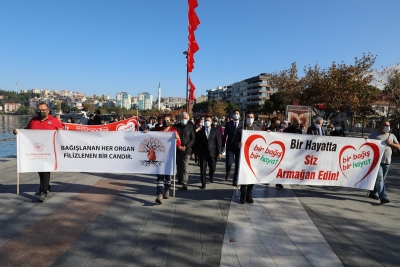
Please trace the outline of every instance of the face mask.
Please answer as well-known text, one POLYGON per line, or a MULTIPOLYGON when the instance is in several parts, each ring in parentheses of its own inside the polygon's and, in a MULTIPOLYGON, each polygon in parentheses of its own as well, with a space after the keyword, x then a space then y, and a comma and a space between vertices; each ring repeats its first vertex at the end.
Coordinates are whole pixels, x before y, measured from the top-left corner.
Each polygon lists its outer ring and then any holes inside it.
POLYGON ((386 126, 383 128, 383 132, 387 133, 388 132, 390 131, 390 126, 386 126))
POLYGON ((217 122, 213 122, 213 125, 216 126, 219 124, 217 122))
POLYGON ((248 125, 252 125, 254 121, 254 119, 252 118, 247 118, 246 121, 247 126, 248 125))
POLYGON ((321 127, 321 125, 319 124, 315 124, 315 127, 318 129, 322 128, 321 127))
POLYGON ((164 120, 163 125, 165 125, 165 127, 169 127, 171 123, 166 121, 165 122, 164 120))
POLYGON ((282 129, 286 129, 287 127, 287 125, 286 124, 282 124, 281 127, 282 129))
POLYGON ((233 114, 232 118, 234 119, 232 120, 238 120, 239 119, 239 115, 237 114, 233 114))
POLYGON ((185 126, 187 124, 187 120, 186 119, 182 119, 181 121, 181 125, 185 126))
POLYGON ((341 127, 335 127, 336 132, 337 131, 341 130, 341 127))
POLYGON ((201 120, 200 124, 201 122, 201 125, 204 125, 204 120, 201 120))
POLYGON ((40 111, 41 112, 37 112, 38 117, 43 118, 47 117, 46 116, 46 112, 40 111))
POLYGON ((70 123, 71 121, 69 118, 68 122, 70 123))
POLYGON ((209 121, 205 121, 204 123, 205 127, 209 128, 211 124, 209 121))

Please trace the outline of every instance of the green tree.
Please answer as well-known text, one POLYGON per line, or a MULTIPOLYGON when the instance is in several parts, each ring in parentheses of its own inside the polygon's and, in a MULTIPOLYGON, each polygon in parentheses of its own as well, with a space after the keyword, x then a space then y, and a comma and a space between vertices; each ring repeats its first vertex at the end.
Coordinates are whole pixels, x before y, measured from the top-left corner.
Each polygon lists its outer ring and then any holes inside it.
POLYGON ((63 102, 61 102, 61 109, 63 113, 68 113, 71 111, 71 107, 67 104, 69 103, 63 102))

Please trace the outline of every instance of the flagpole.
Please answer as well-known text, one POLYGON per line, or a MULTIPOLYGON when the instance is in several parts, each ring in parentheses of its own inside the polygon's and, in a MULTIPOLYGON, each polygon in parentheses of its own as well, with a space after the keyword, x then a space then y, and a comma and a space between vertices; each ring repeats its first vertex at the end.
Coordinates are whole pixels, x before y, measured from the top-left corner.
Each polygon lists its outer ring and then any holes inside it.
MULTIPOLYGON (((187 61, 186 76, 186 103, 187 107, 186 110, 188 114, 189 112, 189 98, 188 94, 189 90, 188 87, 189 71, 188 67, 188 63, 187 61)), ((186 55, 186 59, 188 59, 188 51, 184 51, 183 54, 186 55)))

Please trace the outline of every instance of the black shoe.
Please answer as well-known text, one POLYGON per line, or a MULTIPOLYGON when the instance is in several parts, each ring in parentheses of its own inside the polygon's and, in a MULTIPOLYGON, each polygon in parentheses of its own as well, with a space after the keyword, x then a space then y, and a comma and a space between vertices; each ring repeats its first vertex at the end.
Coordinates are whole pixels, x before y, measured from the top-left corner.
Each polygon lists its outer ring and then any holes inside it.
POLYGON ((210 178, 210 183, 213 183, 213 178, 210 178))
POLYGON ((240 199, 240 204, 245 204, 245 198, 246 200, 245 196, 241 196, 240 199))
POLYGON ((276 184, 275 187, 278 188, 283 188, 283 185, 281 184, 276 184))
POLYGON ((379 200, 379 197, 376 195, 371 193, 371 191, 369 191, 369 193, 367 197, 372 199, 379 200))
POLYGON ((201 189, 205 189, 206 187, 206 185, 202 185, 201 188, 201 189))
POLYGON ((238 186, 237 182, 233 182, 232 185, 232 186, 237 187, 238 186))
POLYGON ((390 200, 386 199, 382 199, 380 202, 381 202, 381 204, 391 203, 390 202, 390 200))
POLYGON ((254 198, 253 200, 252 195, 247 195, 246 200, 248 203, 254 203, 254 198))
POLYGON ((178 180, 177 184, 178 183, 180 186, 182 183, 182 181, 178 180))
POLYGON ((185 184, 182 185, 183 190, 188 190, 187 185, 185 184))

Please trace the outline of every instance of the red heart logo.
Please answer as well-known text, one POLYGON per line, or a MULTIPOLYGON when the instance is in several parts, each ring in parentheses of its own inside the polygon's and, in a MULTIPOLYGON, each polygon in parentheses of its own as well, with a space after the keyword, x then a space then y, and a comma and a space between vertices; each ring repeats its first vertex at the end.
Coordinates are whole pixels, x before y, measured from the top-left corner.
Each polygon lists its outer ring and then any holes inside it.
MULTIPOLYGON (((371 148, 373 153, 372 164, 371 162, 370 167, 364 176, 357 182, 356 182, 354 186, 358 184, 366 178, 372 171, 375 168, 379 161, 379 148, 376 144, 372 143, 364 143, 364 144, 360 146, 358 150, 360 150, 362 147, 367 146, 371 148)), ((348 149, 356 150, 353 146, 349 145, 347 145, 342 148, 339 154, 339 162, 340 168, 344 176, 345 176, 347 180, 348 178, 345 173, 346 168, 344 168, 349 166, 343 166, 344 161, 342 159, 342 154, 348 149)), ((352 158, 351 156, 349 159, 353 159, 354 161, 354 153, 352 158)))
MULTIPOLYGON (((245 143, 244 148, 245 159, 248 166, 254 175, 256 179, 260 182, 254 170, 250 160, 250 150, 252 143, 258 139, 261 139, 265 142, 263 143, 266 144, 266 140, 265 139, 262 135, 256 134, 249 137, 248 137, 245 143)), ((273 141, 275 142, 271 142, 268 146, 275 145, 279 145, 282 151, 282 153, 280 157, 279 163, 268 173, 265 175, 269 175, 271 173, 279 166, 283 159, 285 154, 285 146, 283 142, 279 141, 273 141)), ((269 147, 265 148, 266 149, 269 147)))

